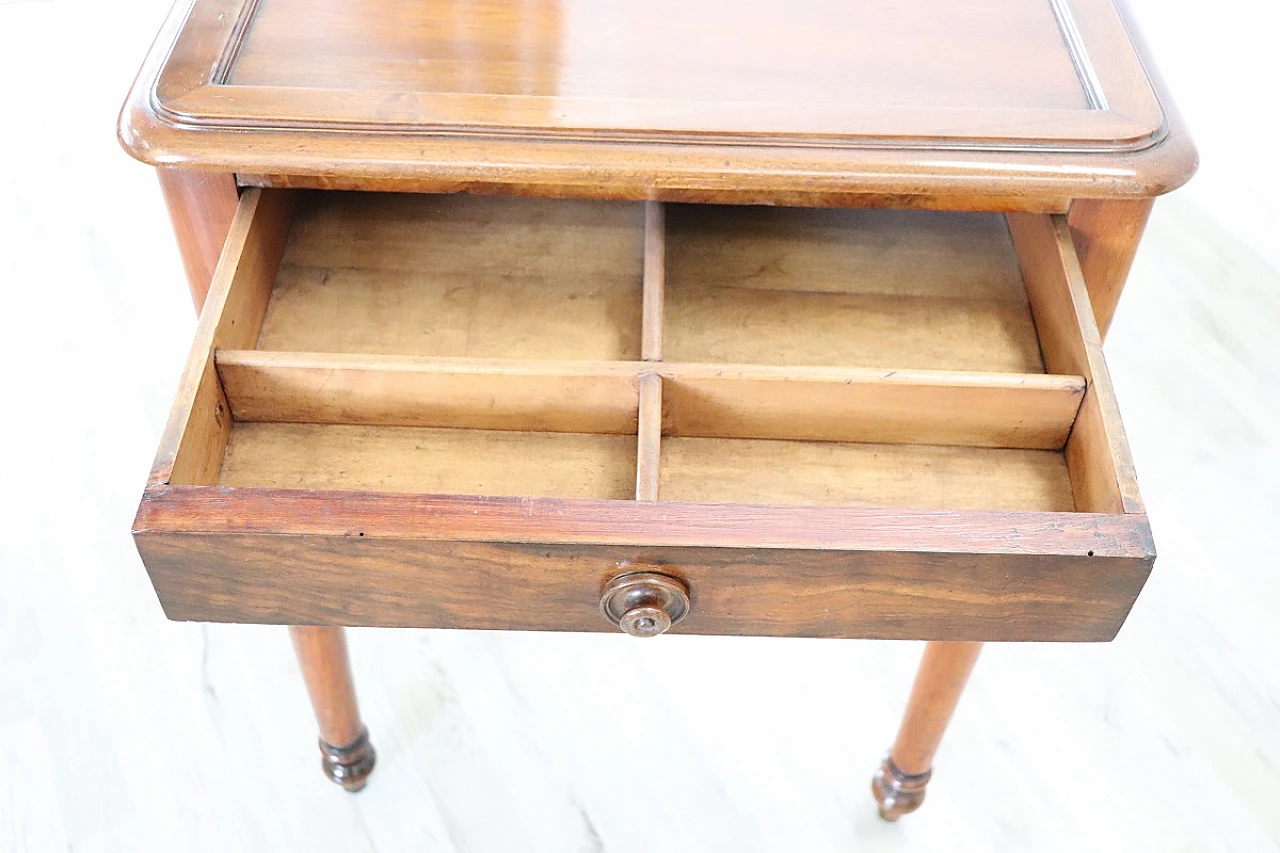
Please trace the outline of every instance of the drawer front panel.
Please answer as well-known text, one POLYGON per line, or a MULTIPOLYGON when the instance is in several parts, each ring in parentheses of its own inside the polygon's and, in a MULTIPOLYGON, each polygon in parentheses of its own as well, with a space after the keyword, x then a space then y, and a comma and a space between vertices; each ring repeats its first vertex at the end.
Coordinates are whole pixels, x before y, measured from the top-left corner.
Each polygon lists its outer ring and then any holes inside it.
POLYGON ((659 547, 627 545, 556 545, 444 541, 352 535, 143 532, 136 541, 168 617, 181 620, 323 625, 586 631, 615 631, 599 610, 601 590, 609 578, 636 568, 653 568, 686 581, 692 602, 691 613, 673 632, 703 634, 1007 641, 1104 641, 1115 636, 1150 571, 1153 556, 1115 557, 1045 554, 659 547))

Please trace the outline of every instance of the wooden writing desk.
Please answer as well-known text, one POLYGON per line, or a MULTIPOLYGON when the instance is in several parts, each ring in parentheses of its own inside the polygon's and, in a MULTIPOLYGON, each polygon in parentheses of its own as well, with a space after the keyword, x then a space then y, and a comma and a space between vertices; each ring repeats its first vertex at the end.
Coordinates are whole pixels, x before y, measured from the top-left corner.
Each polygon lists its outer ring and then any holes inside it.
POLYGON ((924 639, 930 642, 898 738, 874 779, 882 815, 891 819, 920 806, 935 750, 983 641, 1099 641, 1113 638, 1147 579, 1155 554, 1101 345, 1154 198, 1189 179, 1196 154, 1112 0, 917 0, 894 4, 807 0, 695 4, 582 0, 198 0, 175 7, 126 102, 119 133, 130 154, 158 167, 196 302, 204 307, 194 346, 135 524, 135 541, 170 619, 289 624, 318 719, 325 772, 350 790, 362 788, 375 760, 352 688, 341 626, 358 625, 924 639))

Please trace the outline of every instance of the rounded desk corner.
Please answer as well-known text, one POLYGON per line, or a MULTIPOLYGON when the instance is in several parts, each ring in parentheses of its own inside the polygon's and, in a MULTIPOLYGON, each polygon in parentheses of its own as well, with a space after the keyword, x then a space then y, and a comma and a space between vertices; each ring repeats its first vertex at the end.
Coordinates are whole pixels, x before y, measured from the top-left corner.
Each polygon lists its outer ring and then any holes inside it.
POLYGON ((116 124, 116 140, 123 150, 134 159, 151 166, 174 165, 180 158, 165 157, 162 151, 154 143, 155 132, 160 129, 160 123, 148 103, 144 88, 140 85, 135 85, 120 109, 116 124))
POLYGON ((158 165, 144 136, 137 132, 134 125, 134 115, 130 105, 126 104, 121 113, 116 127, 116 139, 121 148, 132 158, 147 165, 158 165))
POLYGON ((1188 183, 1199 168, 1199 154, 1186 128, 1179 121, 1174 121, 1170 130, 1162 141, 1143 152, 1142 160, 1135 171, 1141 182, 1140 196, 1156 197, 1175 191, 1188 183))

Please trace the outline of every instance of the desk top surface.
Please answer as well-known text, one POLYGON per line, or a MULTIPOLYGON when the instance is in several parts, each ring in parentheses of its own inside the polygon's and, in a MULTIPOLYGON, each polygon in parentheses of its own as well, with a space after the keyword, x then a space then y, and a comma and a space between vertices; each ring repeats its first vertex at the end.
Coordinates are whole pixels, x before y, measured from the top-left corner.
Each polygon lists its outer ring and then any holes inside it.
POLYGON ((121 118, 121 138, 131 154, 147 162, 233 170, 244 174, 309 176, 318 183, 463 189, 483 185, 512 185, 531 192, 715 200, 782 201, 836 194, 1097 197, 1158 194, 1181 184, 1194 168, 1195 154, 1131 37, 1131 27, 1110 0, 908 0, 737 0, 694 3, 652 0, 179 0, 142 71, 121 118))

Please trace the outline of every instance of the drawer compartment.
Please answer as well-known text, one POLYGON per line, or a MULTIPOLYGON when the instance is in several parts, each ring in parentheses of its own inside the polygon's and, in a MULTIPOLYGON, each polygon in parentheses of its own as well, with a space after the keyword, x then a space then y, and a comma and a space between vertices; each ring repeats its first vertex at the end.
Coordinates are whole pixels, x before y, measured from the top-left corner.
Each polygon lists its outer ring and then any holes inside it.
POLYGON ((533 497, 552 496, 606 500, 629 500, 634 493, 636 442, 634 436, 570 433, 323 424, 263 423, 238 423, 232 429, 218 478, 219 485, 295 489, 340 489, 411 493, 533 497))
POLYGON ((308 195, 296 209, 257 345, 262 350, 529 359, 639 359, 642 250, 642 206, 621 202, 520 200, 479 196, 384 195, 339 192, 308 195))
POLYGON ((695 633, 976 640, 1106 640, 1117 632, 1148 575, 1155 555, 1078 264, 1062 217, 713 207, 526 199, 249 190, 243 196, 135 525, 135 541, 170 618, 274 623, 614 631, 598 610, 602 588, 614 576, 641 566, 677 577, 689 587, 690 615, 673 630, 695 633))
POLYGON ((1068 470, 1061 453, 1043 450, 745 439, 670 437, 662 442, 659 500, 823 506, 909 507, 960 510, 1010 510, 1072 512, 1074 507, 1068 470))
POLYGON ((839 210, 672 205, 668 217, 665 358, 678 361, 985 371, 1044 372, 1033 319, 1007 229, 999 216, 913 211, 839 210))

